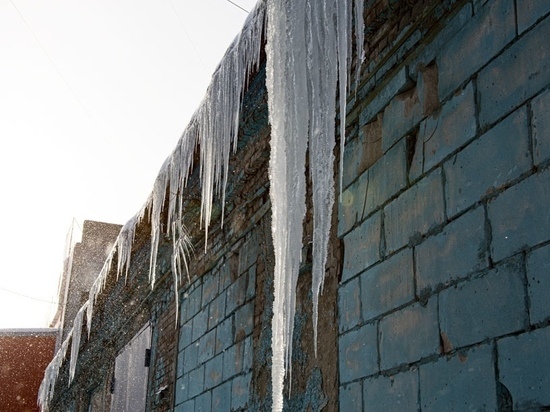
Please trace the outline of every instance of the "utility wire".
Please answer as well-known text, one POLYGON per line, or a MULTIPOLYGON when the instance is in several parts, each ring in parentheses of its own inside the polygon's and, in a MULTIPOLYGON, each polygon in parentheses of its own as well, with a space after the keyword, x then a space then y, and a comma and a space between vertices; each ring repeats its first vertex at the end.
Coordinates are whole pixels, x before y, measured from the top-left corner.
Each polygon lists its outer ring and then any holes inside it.
POLYGON ((54 302, 38 298, 33 297, 23 294, 17 292, 1 287, 0 286, 0 290, 2 290, 6 292, 23 297, 37 301, 48 303, 56 305, 58 304, 58 302, 54 302))
POLYGON ((251 13, 250 12, 234 2, 230 0, 227 0, 227 1, 235 6, 240 9, 247 13, 251 13))

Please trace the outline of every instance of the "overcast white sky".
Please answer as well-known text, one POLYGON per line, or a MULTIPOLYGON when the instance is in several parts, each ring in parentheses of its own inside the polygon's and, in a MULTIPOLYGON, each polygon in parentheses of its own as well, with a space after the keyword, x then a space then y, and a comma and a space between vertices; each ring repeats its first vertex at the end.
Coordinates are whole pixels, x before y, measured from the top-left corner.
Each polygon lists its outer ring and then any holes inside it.
MULTIPOLYGON (((226 0, 0 0, 0 188, 1 192, 0 279, 0 328, 24 328, 47 327, 56 309, 57 293, 66 235, 74 217, 80 225, 84 219, 123 224, 140 210, 151 190, 157 173, 166 157, 170 154, 205 92, 213 72, 227 48, 242 26, 247 14, 226 0)), ((234 0, 244 8, 251 11, 256 0, 234 0)))

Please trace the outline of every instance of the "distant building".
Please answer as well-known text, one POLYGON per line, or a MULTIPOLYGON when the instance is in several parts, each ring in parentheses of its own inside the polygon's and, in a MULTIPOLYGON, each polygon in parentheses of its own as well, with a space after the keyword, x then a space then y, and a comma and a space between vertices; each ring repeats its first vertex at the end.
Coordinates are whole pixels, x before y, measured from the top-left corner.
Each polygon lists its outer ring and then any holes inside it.
POLYGON ((19 412, 38 411, 37 400, 38 389, 43 378, 46 367, 53 357, 57 333, 57 329, 0 329, 0 412, 19 412))
POLYGON ((121 229, 120 225, 84 220, 81 241, 73 244, 74 239, 68 239, 68 251, 65 259, 59 294, 59 304, 57 312, 51 325, 59 330, 58 346, 63 341, 72 327, 73 321, 80 307, 86 302, 90 288, 100 271, 121 229))

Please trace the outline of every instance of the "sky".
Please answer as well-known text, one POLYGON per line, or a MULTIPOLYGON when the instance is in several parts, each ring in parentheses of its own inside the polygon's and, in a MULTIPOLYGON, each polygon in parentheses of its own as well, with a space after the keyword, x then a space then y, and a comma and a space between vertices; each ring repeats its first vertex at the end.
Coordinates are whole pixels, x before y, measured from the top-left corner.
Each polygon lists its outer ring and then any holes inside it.
MULTIPOLYGON (((241 29, 248 14, 227 0, 0 0, 0 277, 0 328, 47 328, 57 309, 59 278, 61 273, 67 234, 73 222, 78 231, 84 219, 123 224, 136 214, 146 201, 162 163, 170 155, 189 120, 201 101, 215 69, 229 45, 241 29)), ((233 0, 248 12, 254 7, 256 0, 233 0)))

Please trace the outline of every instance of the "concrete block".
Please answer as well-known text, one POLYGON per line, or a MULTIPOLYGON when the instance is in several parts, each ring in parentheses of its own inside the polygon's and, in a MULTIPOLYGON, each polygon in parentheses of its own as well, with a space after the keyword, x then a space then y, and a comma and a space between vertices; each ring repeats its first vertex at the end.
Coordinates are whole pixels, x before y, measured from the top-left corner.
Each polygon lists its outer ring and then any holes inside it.
POLYGON ((457 354, 451 358, 443 357, 436 362, 423 365, 419 367, 420 379, 420 388, 421 408, 422 412, 456 411, 497 411, 495 368, 491 346, 487 345, 474 348, 464 353, 457 354))
POLYGON ((510 392, 513 400, 514 410, 525 410, 529 408, 534 408, 528 410, 543 410, 535 407, 550 406, 550 373, 550 353, 548 346, 550 339, 550 326, 535 331, 517 336, 501 339, 498 343, 498 364, 500 375, 500 380, 510 392))
POLYGON ((185 353, 182 349, 182 351, 178 352, 176 368, 176 377, 179 378, 184 374, 184 357, 185 353))
POLYGON ((256 288, 256 272, 257 268, 256 264, 253 264, 248 270, 248 278, 246 294, 246 300, 249 300, 255 297, 256 288))
POLYGON ((253 353, 254 349, 253 342, 253 338, 254 337, 250 336, 245 339, 244 344, 243 366, 243 369, 245 372, 251 370, 253 365, 253 353))
POLYGON ((208 327, 209 330, 213 328, 218 325, 221 320, 225 317, 225 312, 226 294, 227 293, 223 292, 210 303, 208 310, 209 310, 208 327))
POLYGON ((218 273, 214 270, 203 276, 202 297, 202 304, 203 306, 207 305, 217 296, 218 292, 218 288, 219 280, 217 276, 214 276, 218 273))
POLYGON ((203 392, 204 388, 204 366, 200 366, 200 367, 194 370, 189 373, 189 390, 188 394, 190 398, 196 397, 198 395, 203 392))
POLYGON ((230 412, 231 404, 231 382, 229 381, 213 389, 212 394, 212 411, 219 412, 230 412))
POLYGON ((363 213, 363 218, 367 216, 386 202, 407 185, 407 153, 406 140, 403 139, 391 149, 375 164, 369 170, 369 181, 367 187, 367 196, 363 213))
POLYGON ((390 101, 393 97, 411 87, 412 83, 409 77, 407 67, 403 67, 385 86, 382 90, 375 94, 373 99, 362 111, 359 116, 359 126, 362 127, 373 120, 374 116, 378 114, 390 101))
POLYGON ((362 385, 360 381, 347 384, 340 387, 339 394, 339 403, 340 411, 353 412, 363 412, 362 389, 362 385))
POLYGON ((238 307, 244 304, 246 295, 246 284, 247 276, 242 275, 237 278, 237 280, 230 285, 227 289, 226 308, 226 313, 227 315, 231 313, 238 307))
POLYGON ((439 115, 430 116, 421 123, 418 139, 423 143, 423 171, 426 172, 439 163, 447 156, 463 145, 475 136, 477 128, 476 123, 474 92, 473 84, 470 82, 465 88, 455 95, 446 103, 442 107, 439 115))
POLYGON ((198 412, 210 412, 212 411, 211 404, 211 392, 209 391, 202 394, 198 397, 195 400, 195 411, 198 412))
POLYGON ((175 412, 195 412, 195 403, 194 405, 195 400, 193 399, 190 400, 184 403, 177 405, 175 409, 175 412))
POLYGON ((232 409, 245 408, 248 404, 250 395, 252 372, 245 375, 241 375, 237 377, 232 380, 232 396, 231 403, 232 409))
POLYGON ((176 380, 175 389, 175 402, 176 404, 180 404, 184 402, 188 399, 188 381, 189 375, 187 374, 185 375, 180 377, 176 380))
POLYGON ((205 389, 210 389, 220 384, 222 380, 223 362, 223 354, 219 354, 205 364, 205 389))
POLYGON ((415 362, 423 358, 439 352, 439 336, 437 310, 437 299, 432 299, 424 306, 415 304, 387 316, 380 321, 380 347, 381 369, 386 370, 404 364, 415 362))
POLYGON ((378 370, 377 330, 376 324, 369 324, 340 336, 339 341, 339 358, 340 382, 344 383, 376 373, 378 370))
POLYGON ((360 175, 359 179, 342 192, 342 198, 341 202, 338 202, 339 213, 338 218, 338 236, 341 236, 348 231, 358 222, 362 220, 369 179, 368 171, 360 175))
POLYGON ((199 340, 199 351, 198 355, 199 363, 202 363, 207 361, 213 357, 215 352, 216 338, 216 331, 215 329, 202 336, 199 340))
POLYGON ((363 411, 368 412, 398 411, 403 412, 416 412, 418 409, 418 395, 419 391, 418 374, 418 370, 413 370, 387 377, 382 375, 365 380, 363 384, 364 388, 364 394, 363 398, 364 404, 363 411))
POLYGON ((342 281, 346 281, 364 270, 380 260, 380 246, 381 224, 381 213, 378 212, 365 221, 358 227, 344 237, 344 259, 342 277, 342 281))
POLYGON ((184 357, 183 372, 186 373, 196 368, 199 363, 198 358, 198 341, 193 344, 188 346, 184 351, 184 357))
POLYGON ((414 288, 413 257, 412 250, 407 249, 402 252, 393 256, 368 270, 360 276, 361 290, 362 315, 364 321, 368 321, 373 318, 414 300, 414 288))
POLYGON ((195 341, 205 334, 208 328, 208 306, 206 308, 199 312, 193 319, 192 341, 195 341))
POLYGON ((521 34, 530 27, 538 20, 550 12, 550 3, 546 0, 522 0, 518 4, 517 11, 517 15, 518 33, 521 34))
POLYGON ((391 147, 398 141, 404 137, 410 130, 418 124, 422 117, 422 105, 418 95, 417 87, 415 87, 398 95, 392 99, 384 111, 382 129, 382 151, 386 152, 391 147))
POLYGON ((363 126, 358 134, 358 137, 347 142, 344 151, 344 162, 343 185, 345 188, 361 174, 366 170, 380 158, 382 154, 382 115, 379 114, 374 121, 363 126))
POLYGON ((550 107, 550 91, 546 91, 532 100, 532 126, 533 150, 534 164, 538 165, 550 159, 550 116, 548 112, 548 107, 550 107))
POLYGON ((245 345, 244 341, 241 341, 236 344, 228 348, 223 354, 224 357, 223 362, 223 380, 229 379, 242 372, 243 370, 244 353, 245 345))
POLYGON ((546 18, 521 38, 479 73, 477 81, 480 105, 479 121, 481 127, 491 124, 520 105, 525 101, 547 86, 550 81, 550 52, 548 52, 548 39, 550 35, 550 18, 546 18))
POLYGON ((360 288, 358 276, 338 289, 338 299, 339 331, 342 332, 346 331, 362 323, 361 313, 360 288))
POLYGON ((527 257, 527 272, 530 306, 530 319, 532 325, 544 321, 550 317, 550 246, 546 246, 530 253, 527 257))
POLYGON ((215 353, 217 354, 223 351, 233 344, 234 340, 233 327, 233 317, 229 317, 217 326, 216 330, 216 334, 215 353))
POLYGON ((483 208, 479 207, 446 226, 442 232, 429 238, 419 245, 415 251, 416 257, 415 262, 416 266, 417 286, 420 295, 425 288, 433 289, 440 285, 445 285, 450 281, 464 277, 473 272, 488 267, 488 240, 485 233, 485 214, 483 208))
POLYGON ((444 210, 443 188, 441 170, 437 169, 418 182, 385 207, 384 212, 385 216, 384 221, 387 254, 395 251, 408 243, 411 237, 424 234, 432 228, 441 224, 445 221, 444 210))
POLYGON ((444 99, 492 58, 498 54, 515 36, 515 13, 513 0, 496 0, 489 3, 478 13, 471 18, 469 22, 450 40, 437 58, 437 62, 440 72, 439 92, 440 100, 444 99))
POLYGON ((179 333, 180 333, 179 344, 179 350, 183 350, 186 347, 191 344, 192 340, 192 320, 181 325, 179 333))
POLYGON ((491 271, 485 276, 465 282, 441 292, 439 299, 440 323, 442 337, 447 344, 449 349, 462 347, 523 329, 527 319, 527 310, 525 306, 524 277, 521 259, 514 259, 491 271))
POLYGON ((188 303, 187 309, 188 311, 187 315, 187 319, 191 319, 200 311, 202 304, 202 285, 197 281, 197 286, 187 293, 184 296, 188 303))
POLYGON ((252 333, 254 325, 254 302, 251 302, 239 308, 235 313, 235 340, 239 341, 244 339, 244 338, 252 333))
POLYGON ((550 171, 546 171, 540 174, 533 175, 505 191, 488 205, 488 214, 492 228, 492 234, 491 253, 494 261, 497 262, 527 247, 534 246, 550 239, 550 215, 548 208, 550 201, 550 171))
POLYGON ((445 165, 447 210, 448 216, 452 216, 475 203, 531 169, 531 159, 528 132, 528 118, 526 108, 522 107, 498 124, 451 159, 445 165))

